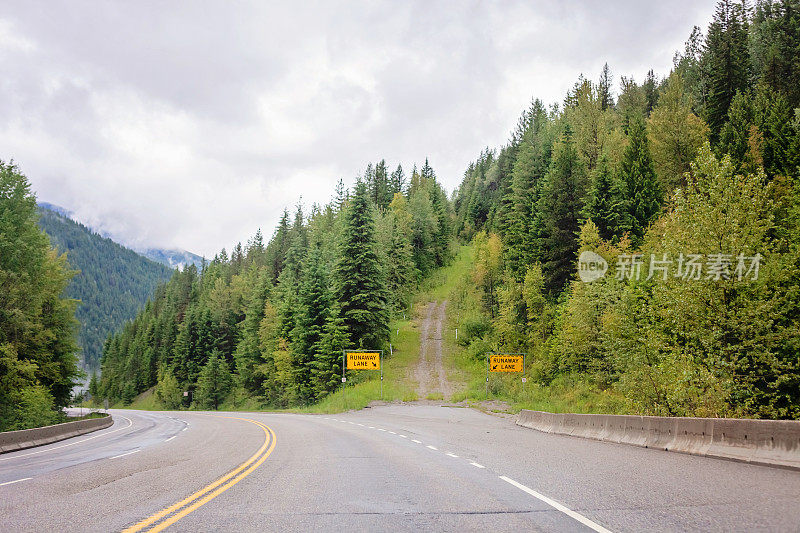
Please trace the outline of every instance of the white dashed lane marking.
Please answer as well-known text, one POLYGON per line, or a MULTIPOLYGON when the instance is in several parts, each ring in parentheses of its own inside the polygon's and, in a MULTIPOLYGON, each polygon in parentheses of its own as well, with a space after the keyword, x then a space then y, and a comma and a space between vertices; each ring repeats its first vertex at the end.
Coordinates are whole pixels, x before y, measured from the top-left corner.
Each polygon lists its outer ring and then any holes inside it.
MULTIPOLYGON (((611 533, 609 530, 578 513, 568 508, 562 504, 537 492, 532 489, 505 476, 499 476, 499 478, 517 488, 536 498, 557 510, 569 516, 582 524, 599 533, 611 533)), ((408 436, 381 428, 377 428, 358 423, 357 425, 399 436, 407 440, 408 436)), ((481 469, 485 469, 486 467, 474 461, 470 461, 469 464, 474 467, 481 469)), ((451 452, 446 452, 445 455, 454 458, 459 458, 459 456, 451 452)), ((426 445, 427 448, 434 451, 439 451, 438 448, 432 445, 426 445)), ((415 439, 409 439, 412 443, 423 444, 422 441, 415 439)), ((128 453, 133 453, 140 450, 136 450, 128 453)), ((10 482, 5 484, 16 483, 10 482)), ((352 421, 348 423, 354 424, 352 421)))
POLYGON ((27 477, 29 478, 23 478, 12 481, 1 483, 0 482, 0 486, 4 486, 13 484, 32 479, 33 478, 27 477))
POLYGON ((609 530, 561 504, 537 492, 532 489, 505 476, 498 476, 504 481, 531 495, 561 512, 567 515, 598 533, 611 533, 609 530))
POLYGON ((138 449, 128 452, 112 457, 111 458, 111 459, 115 459, 127 456, 138 452, 142 450, 139 449, 138 449))

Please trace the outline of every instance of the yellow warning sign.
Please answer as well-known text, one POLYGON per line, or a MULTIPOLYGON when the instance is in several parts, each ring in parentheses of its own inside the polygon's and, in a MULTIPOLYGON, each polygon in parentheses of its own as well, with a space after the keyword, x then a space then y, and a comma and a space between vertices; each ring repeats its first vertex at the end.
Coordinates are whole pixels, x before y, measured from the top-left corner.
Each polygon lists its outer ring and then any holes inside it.
POLYGON ((523 372, 524 355, 490 355, 489 362, 489 370, 492 372, 523 372))
POLYGON ((346 352, 346 368, 349 370, 376 370, 380 369, 380 352, 346 352))

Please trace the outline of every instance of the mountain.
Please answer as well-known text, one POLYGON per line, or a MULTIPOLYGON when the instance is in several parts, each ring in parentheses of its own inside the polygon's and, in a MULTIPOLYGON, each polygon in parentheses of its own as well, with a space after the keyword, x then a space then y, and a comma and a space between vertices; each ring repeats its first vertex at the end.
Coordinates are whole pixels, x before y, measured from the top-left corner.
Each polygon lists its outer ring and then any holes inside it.
POLYGON ((137 252, 146 257, 154 261, 172 268, 181 268, 193 264, 199 268, 202 264, 203 258, 193 253, 179 249, 169 249, 148 248, 144 249, 138 249, 137 252))
POLYGON ((39 227, 47 233, 53 245, 61 252, 67 252, 68 261, 71 267, 80 271, 71 281, 65 295, 80 300, 76 315, 80 323, 78 337, 85 369, 98 369, 104 343, 110 334, 120 329, 123 324, 134 317, 153 294, 157 286, 171 278, 173 271, 160 263, 152 261, 70 219, 68 211, 51 204, 39 203, 40 213, 39 227))

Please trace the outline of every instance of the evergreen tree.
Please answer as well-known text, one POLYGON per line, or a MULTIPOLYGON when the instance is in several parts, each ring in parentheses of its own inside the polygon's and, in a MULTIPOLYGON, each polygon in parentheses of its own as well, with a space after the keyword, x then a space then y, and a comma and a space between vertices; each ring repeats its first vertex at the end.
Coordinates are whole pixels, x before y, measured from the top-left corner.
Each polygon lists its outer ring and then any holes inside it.
POLYGON ((613 81, 610 69, 607 62, 603 67, 598 85, 598 98, 602 111, 606 111, 608 109, 613 107, 612 85, 613 81))
POLYGON ((725 122, 730 104, 737 92, 744 92, 748 87, 749 66, 747 20, 744 5, 730 0, 719 0, 713 20, 709 27, 705 43, 704 60, 708 77, 708 95, 706 107, 706 120, 710 128, 712 140, 716 141, 725 122))
POLYGON ((532 261, 535 245, 535 238, 532 225, 536 208, 538 186, 547 168, 546 159, 548 155, 544 153, 543 145, 549 146, 549 139, 545 138, 543 130, 548 121, 544 105, 537 99, 530 110, 531 126, 523 134, 514 163, 510 191, 511 214, 509 227, 506 233, 508 267, 519 278, 524 275, 527 265, 532 261))
POLYGON ((408 203, 402 193, 397 192, 390 205, 390 213, 389 217, 390 233, 387 255, 387 286, 391 301, 396 309, 404 308, 409 304, 410 290, 417 280, 418 275, 414 261, 411 239, 412 231, 412 217, 408 207, 408 203))
POLYGON ((352 345, 376 349, 382 347, 389 338, 389 316, 385 283, 385 274, 379 263, 375 247, 375 231, 374 220, 366 186, 363 182, 358 182, 350 205, 344 217, 339 253, 334 271, 335 296, 341 306, 341 311, 352 345))
POLYGON ((311 380, 314 369, 314 350, 321 341, 328 318, 329 308, 331 304, 331 298, 327 273, 327 266, 324 262, 320 245, 314 245, 309 252, 300 288, 294 327, 291 333, 292 344, 291 346, 294 357, 295 382, 298 386, 302 396, 305 401, 313 400, 315 387, 311 380))
POLYGON ((658 101, 658 84, 653 70, 649 69, 642 87, 644 92, 645 102, 645 116, 649 117, 653 109, 655 108, 658 101))
POLYGON ((227 362, 220 354, 217 350, 214 350, 200 372, 197 382, 197 388, 194 401, 199 406, 204 409, 212 409, 217 410, 219 406, 224 400, 230 392, 233 384, 231 374, 227 362))
POLYGON ((586 186, 586 175, 573 141, 571 128, 565 124, 561 139, 555 150, 554 157, 546 178, 538 205, 539 215, 536 222, 539 226, 541 255, 546 289, 552 293, 560 292, 574 271, 578 244, 577 237, 580 227, 579 215, 583 209, 586 186))
POLYGON ((390 191, 393 199, 397 193, 406 194, 406 190, 405 175, 402 167, 399 163, 397 167, 391 174, 390 181, 390 191))
POLYGON ((603 156, 594 174, 594 178, 588 196, 585 208, 585 216, 593 221, 597 228, 601 238, 608 241, 621 237, 631 228, 628 221, 629 211, 625 195, 625 189, 621 180, 613 174, 609 166, 607 158, 603 156))
POLYGON ((332 392, 339 386, 342 369, 342 362, 343 352, 349 345, 349 335, 338 303, 333 301, 328 311, 328 316, 320 340, 314 345, 313 349, 315 356, 312 371, 316 397, 320 399, 332 392))
POLYGON ((631 230, 632 234, 638 238, 642 237, 650 222, 660 213, 663 200, 663 192, 656 176, 652 159, 650 153, 644 123, 641 117, 637 117, 632 123, 630 128, 629 143, 625 150, 621 166, 621 173, 627 195, 631 230))
POLYGON ((277 283, 279 276, 283 270, 290 243, 290 234, 289 215, 288 210, 284 210, 274 236, 269 244, 267 248, 267 253, 271 267, 273 283, 277 283))

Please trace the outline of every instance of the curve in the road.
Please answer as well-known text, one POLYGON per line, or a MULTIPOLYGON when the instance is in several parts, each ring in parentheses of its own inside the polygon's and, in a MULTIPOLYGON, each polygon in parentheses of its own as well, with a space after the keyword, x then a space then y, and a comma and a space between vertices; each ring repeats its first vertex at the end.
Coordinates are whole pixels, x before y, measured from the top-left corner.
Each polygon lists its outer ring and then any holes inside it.
POLYGON ((22 454, 16 454, 5 457, 0 457, 0 461, 2 461, 35 455, 55 450, 80 444, 87 441, 106 436, 131 427, 133 423, 131 419, 121 415, 116 415, 126 419, 129 425, 120 428, 98 434, 87 438, 61 445, 49 447, 35 451, 22 454))
POLYGON ((161 531, 215 498, 232 487, 251 473, 262 464, 275 448, 276 442, 276 435, 270 427, 255 420, 236 417, 219 417, 245 421, 259 426, 265 432, 265 439, 263 444, 256 453, 238 467, 195 493, 130 527, 124 530, 123 533, 136 533, 153 524, 158 524, 147 531, 154 533, 161 531))

